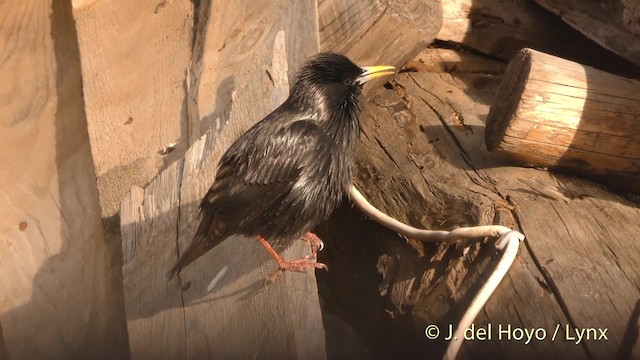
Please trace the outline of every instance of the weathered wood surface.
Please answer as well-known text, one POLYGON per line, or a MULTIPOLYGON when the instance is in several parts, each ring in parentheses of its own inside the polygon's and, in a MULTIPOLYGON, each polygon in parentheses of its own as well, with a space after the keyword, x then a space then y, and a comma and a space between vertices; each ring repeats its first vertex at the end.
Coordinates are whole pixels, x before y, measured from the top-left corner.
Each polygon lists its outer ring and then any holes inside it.
POLYGON ((586 43, 591 43, 561 21, 556 19, 534 3, 525 1, 501 0, 457 0, 443 2, 443 25, 436 38, 440 40, 460 43, 489 55, 508 62, 522 47, 528 47, 551 53, 572 51, 572 55, 578 54, 583 55, 584 51, 575 51, 582 50, 586 43), (563 44, 572 43, 571 48, 563 44))
MULTIPOLYGON (((318 0, 320 51, 333 51, 342 53, 361 66, 382 65, 402 66, 433 41, 442 24, 442 11, 440 1, 428 1, 412 0, 408 1, 374 0, 363 1, 349 0, 318 0)), ((382 84, 387 80, 380 79, 372 82, 368 89, 374 89, 382 84)))
POLYGON ((564 21, 597 43, 637 65, 640 65, 640 34, 632 32, 628 23, 629 20, 637 19, 637 14, 630 13, 636 5, 631 2, 627 5, 619 0, 609 1, 555 0, 534 0, 540 5, 549 11, 557 15, 564 21), (626 17, 627 21, 623 21, 623 10, 627 13, 626 17))
MULTIPOLYGON (((264 94, 271 94, 263 101, 273 104, 275 100, 288 95, 288 87, 283 80, 275 77, 283 75, 290 84, 299 64, 318 51, 317 26, 317 8, 316 1, 299 2, 286 0, 235 1, 231 2, 203 0, 201 4, 192 63, 190 68, 188 85, 189 139, 191 144, 212 127, 217 135, 227 123, 259 120, 272 109, 261 106, 236 108, 238 104, 254 102, 264 94), (264 43, 273 46, 273 41, 278 31, 283 31, 283 47, 290 69, 285 69, 284 75, 270 73, 271 51, 265 51, 264 43), (273 80, 265 81, 271 76, 273 80)), ((288 66, 286 62, 280 65, 288 66)))
MULTIPOLYGON (((469 341, 462 346, 462 357, 537 358, 610 358, 615 355, 635 301, 640 293, 640 249, 635 240, 640 234, 640 211, 636 205, 584 180, 551 174, 541 170, 510 167, 484 149, 483 140, 484 122, 499 79, 494 75, 456 70, 449 74, 420 72, 398 75, 393 90, 383 89, 374 95, 362 120, 363 133, 358 162, 357 185, 370 201, 384 211, 410 224, 435 229, 450 229, 458 226, 497 223, 518 229, 528 236, 518 258, 476 322, 479 327, 492 323, 494 340, 498 325, 532 329, 543 328, 548 336, 542 341, 469 341), (564 340, 566 324, 571 328, 607 328, 608 341, 586 341, 580 345, 564 340), (556 341, 550 341, 558 323, 561 327, 556 341)), ((326 238, 328 263, 335 271, 319 275, 321 294, 330 293, 332 305, 355 303, 346 311, 371 348, 381 350, 390 343, 398 348, 391 351, 413 358, 438 357, 445 348, 444 342, 427 340, 424 335, 425 326, 436 324, 443 328, 457 322, 492 265, 492 246, 473 246, 464 258, 460 249, 429 246, 403 240, 361 219, 357 211, 345 209, 324 226, 318 234, 326 238), (384 275, 385 301, 361 306, 381 282, 374 267, 377 262, 384 275), (387 331, 366 324, 367 317, 385 326, 387 331), (367 259, 365 264, 352 264, 354 255, 367 259), (351 279, 359 279, 360 285, 350 292, 351 279), (343 280, 344 274, 355 274, 343 280)), ((420 57, 433 58, 439 56, 421 53, 420 57)))
POLYGON ((485 140, 488 149, 535 166, 557 168, 586 176, 591 176, 630 190, 640 190, 640 86, 640 81, 621 77, 570 61, 529 49, 523 49, 511 62, 495 95, 501 100, 494 102, 488 116, 485 140))
POLYGON ((188 0, 158 1, 154 0, 132 1, 73 1, 73 10, 79 43, 88 129, 96 171, 103 216, 111 216, 119 210, 121 200, 133 185, 144 186, 167 164, 183 155, 189 144, 187 111, 186 107, 187 91, 187 71, 190 65, 193 34, 194 10, 193 2, 188 0), (176 148, 172 153, 165 156, 158 152, 170 143, 176 143, 176 148))
POLYGON ((625 334, 620 347, 616 356, 616 359, 640 359, 640 297, 636 302, 635 307, 629 319, 625 334))
MULTIPOLYGON (((207 35, 219 34, 220 38, 206 40, 201 73, 194 74, 203 78, 192 83, 211 86, 229 76, 234 89, 221 105, 227 109, 222 113, 206 112, 207 116, 219 115, 218 124, 191 146, 184 159, 174 163, 145 189, 135 188, 126 196, 121 209, 124 265, 125 302, 132 355, 132 359, 244 358, 325 359, 324 334, 314 274, 286 273, 270 286, 265 286, 265 279, 276 267, 269 255, 254 239, 239 237, 229 239, 189 266, 174 280, 167 282, 166 274, 179 254, 190 243, 197 224, 197 206, 214 179, 217 161, 236 137, 282 102, 287 97, 289 80, 302 63, 305 55, 317 51, 316 23, 315 2, 300 3, 294 0, 258 5, 250 3, 235 4, 234 17, 242 18, 250 26, 244 30, 239 23, 214 21, 225 16, 221 11, 225 5, 218 3, 210 8, 207 35), (215 67, 206 61, 224 64, 248 71, 214 74, 215 67), (215 58, 216 51, 223 51, 227 49, 225 62, 215 58), (218 275, 219 280, 213 289, 211 283, 218 275)), ((311 252, 307 244, 300 241, 283 253, 284 258, 296 258, 311 252)), ((200 91, 199 96, 211 103, 205 92, 200 91)))
POLYGON ((435 39, 444 41, 458 43, 504 61, 510 61, 520 49, 527 47, 586 64, 601 69, 629 76, 637 76, 638 71, 637 67, 600 46, 534 2, 513 0, 453 0, 443 2, 442 9, 443 16, 442 27, 435 39))
POLYGON ((80 60, 70 2, 33 0, 0 3, 0 81, 3 85, 0 94, 0 205, 0 320, 9 359, 128 359, 126 328, 122 302, 117 296, 118 267, 114 267, 112 255, 104 242, 100 219, 100 209, 86 123, 81 80, 80 60))
POLYGON ((640 5, 637 1, 631 0, 621 0, 622 10, 622 24, 624 28, 630 32, 640 36, 640 5))
POLYGON ((1 321, 0 323, 0 360, 8 360, 8 353, 6 347, 6 343, 4 339, 1 321))
POLYGON ((632 329, 632 336, 635 335, 635 339, 631 336, 631 341, 632 345, 630 351, 630 357, 635 358, 640 358, 640 300, 635 304, 637 305, 634 318, 630 319, 630 326, 632 329))

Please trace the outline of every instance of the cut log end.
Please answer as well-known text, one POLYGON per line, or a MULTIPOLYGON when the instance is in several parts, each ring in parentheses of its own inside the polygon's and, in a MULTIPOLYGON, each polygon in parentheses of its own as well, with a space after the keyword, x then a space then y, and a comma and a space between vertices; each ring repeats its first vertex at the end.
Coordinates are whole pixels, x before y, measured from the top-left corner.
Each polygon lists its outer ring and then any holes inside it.
POLYGON ((485 137, 485 142, 486 146, 489 151, 495 151, 506 135, 506 131, 512 119, 512 115, 515 114, 523 94, 525 90, 525 86, 531 70, 532 54, 530 49, 523 49, 515 56, 509 64, 506 70, 501 83, 494 97, 494 104, 490 109, 486 122, 485 137))
POLYGON ((640 126, 640 81, 626 78, 598 70, 594 68, 530 49, 523 49, 510 63, 497 91, 486 122, 485 143, 488 150, 503 154, 523 163, 577 174, 615 186, 635 191, 640 187, 637 179, 640 174, 640 134, 637 130, 640 126))

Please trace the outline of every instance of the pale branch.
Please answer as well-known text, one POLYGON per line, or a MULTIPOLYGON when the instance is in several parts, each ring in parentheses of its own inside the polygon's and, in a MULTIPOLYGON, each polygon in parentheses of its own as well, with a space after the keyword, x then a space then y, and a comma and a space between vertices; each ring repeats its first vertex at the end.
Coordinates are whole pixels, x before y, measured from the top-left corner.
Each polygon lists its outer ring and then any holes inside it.
POLYGON ((389 216, 376 208, 366 200, 362 194, 353 186, 352 186, 349 192, 350 197, 352 201, 362 212, 373 220, 401 235, 417 240, 425 242, 437 242, 454 243, 459 240, 487 237, 498 237, 502 236, 514 230, 507 227, 499 225, 491 225, 467 227, 458 228, 451 231, 418 229, 403 223, 389 216))
POLYGON ((452 243, 458 240, 489 237, 499 237, 495 244, 496 248, 504 252, 498 264, 486 282, 475 297, 465 312, 445 353, 444 359, 455 359, 464 339, 464 331, 470 326, 502 280, 513 263, 518 252, 520 240, 524 240, 524 235, 517 231, 512 230, 504 226, 496 225, 465 227, 447 231, 418 229, 403 223, 387 215, 370 204, 353 185, 349 192, 352 202, 365 214, 373 220, 390 229, 406 237, 426 242, 439 242, 452 243))
POLYGON ((445 360, 454 360, 464 340, 464 333, 472 324, 478 314, 500 283, 515 260, 519 247, 519 242, 524 239, 524 235, 516 231, 510 231, 500 237, 496 243, 496 248, 505 250, 492 274, 479 291, 465 312, 451 340, 443 358, 445 360))

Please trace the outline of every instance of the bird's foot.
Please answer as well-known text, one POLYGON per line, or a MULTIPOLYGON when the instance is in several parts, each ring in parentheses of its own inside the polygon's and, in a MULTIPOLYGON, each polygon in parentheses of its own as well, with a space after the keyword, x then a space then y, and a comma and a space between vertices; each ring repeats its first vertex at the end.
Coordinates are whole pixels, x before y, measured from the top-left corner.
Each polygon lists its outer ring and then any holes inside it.
POLYGON ((303 272, 310 269, 321 269, 328 270, 328 268, 325 264, 317 262, 312 256, 307 255, 299 259, 290 261, 282 261, 282 260, 278 262, 279 270, 288 271, 303 272))
POLYGON ((310 243, 312 248, 312 256, 314 260, 317 260, 317 256, 318 252, 323 250, 324 246, 324 244, 320 238, 315 234, 311 232, 307 232, 303 237, 302 239, 310 243))
POLYGON ((263 236, 259 235, 257 237, 258 241, 262 244, 272 257, 277 262, 278 267, 267 279, 268 283, 273 283, 278 276, 285 271, 303 272, 310 269, 323 269, 328 270, 328 268, 325 264, 317 262, 317 252, 323 248, 323 243, 314 233, 308 233, 302 238, 306 241, 310 242, 312 245, 312 249, 313 255, 308 255, 296 260, 290 261, 284 261, 269 244, 263 236))
POLYGON ((321 269, 328 270, 328 268, 325 264, 317 262, 312 256, 307 255, 299 259, 288 261, 281 260, 277 261, 278 267, 267 279, 267 283, 273 283, 284 271, 304 272, 308 270, 321 269))

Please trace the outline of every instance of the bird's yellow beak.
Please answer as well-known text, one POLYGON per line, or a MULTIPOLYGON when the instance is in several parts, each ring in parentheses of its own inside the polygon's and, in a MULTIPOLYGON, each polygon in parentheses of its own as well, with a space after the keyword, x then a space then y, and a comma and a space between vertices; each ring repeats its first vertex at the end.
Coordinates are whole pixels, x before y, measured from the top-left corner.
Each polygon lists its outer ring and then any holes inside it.
POLYGON ((363 84, 370 80, 384 76, 391 75, 395 74, 395 67, 391 66, 372 66, 368 67, 362 67, 363 72, 356 80, 359 84, 363 84))

